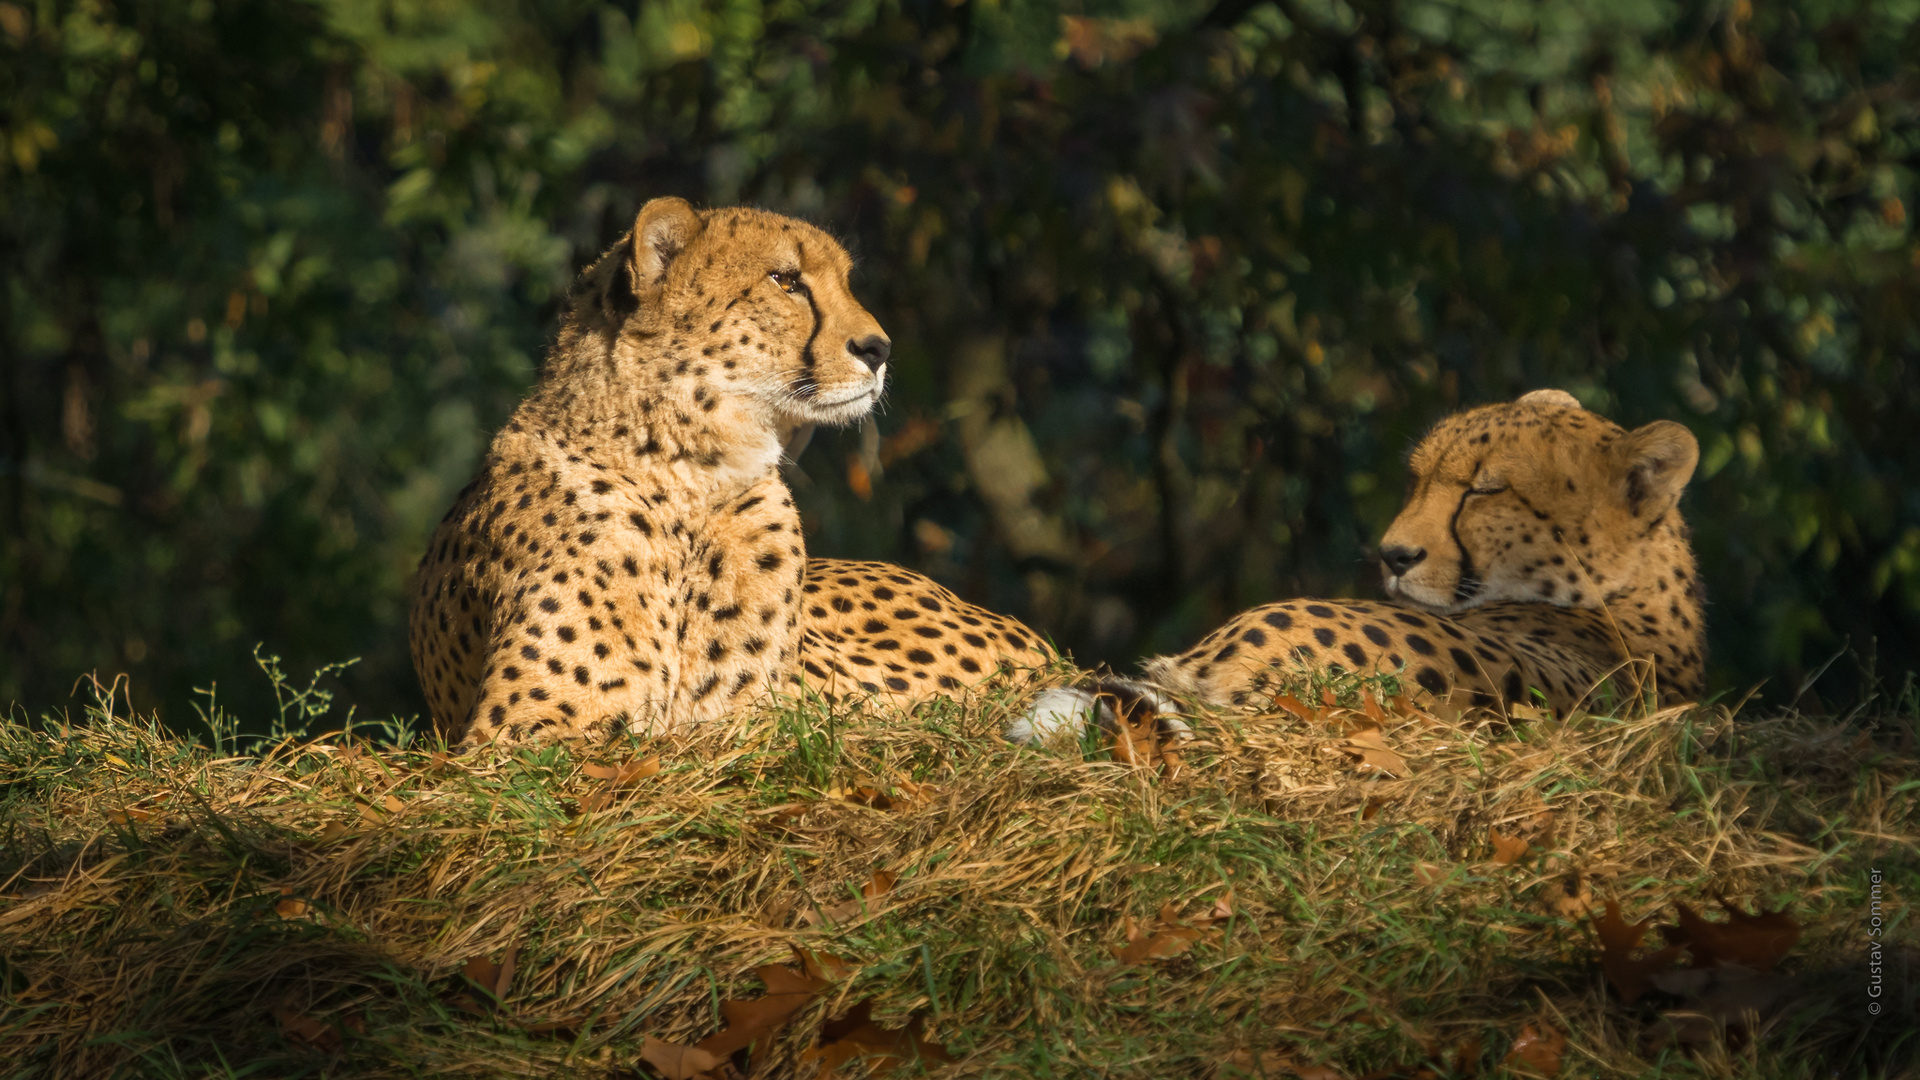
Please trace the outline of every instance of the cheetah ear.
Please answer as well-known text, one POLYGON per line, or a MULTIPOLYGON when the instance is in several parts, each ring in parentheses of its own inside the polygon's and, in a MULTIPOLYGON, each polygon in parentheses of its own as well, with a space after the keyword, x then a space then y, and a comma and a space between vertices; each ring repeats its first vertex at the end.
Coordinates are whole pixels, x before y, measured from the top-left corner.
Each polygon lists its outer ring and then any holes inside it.
POLYGON ((632 234, 632 270, 636 292, 643 295, 657 290, 674 258, 696 238, 705 226, 701 218, 686 200, 676 197, 664 197, 651 200, 643 206, 637 217, 632 234))
POLYGON ((1525 404, 1546 407, 1573 408, 1577 409, 1582 407, 1577 399, 1567 391, 1556 389, 1540 389, 1528 393, 1518 398, 1516 404, 1525 404))
POLYGON ((1665 513, 1675 505, 1698 463, 1699 451, 1696 439, 1686 427, 1671 421, 1656 421, 1630 432, 1620 445, 1619 453, 1623 464, 1622 494, 1633 516, 1651 518, 1665 513))

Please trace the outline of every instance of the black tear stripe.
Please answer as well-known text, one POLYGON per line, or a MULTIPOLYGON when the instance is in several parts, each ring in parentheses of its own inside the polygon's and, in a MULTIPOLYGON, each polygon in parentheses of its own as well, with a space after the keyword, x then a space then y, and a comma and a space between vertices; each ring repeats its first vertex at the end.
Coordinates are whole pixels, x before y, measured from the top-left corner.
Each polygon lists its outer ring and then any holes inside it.
POLYGON ((1453 598, 1455 603, 1462 603, 1470 599, 1478 592, 1477 571, 1472 557, 1458 531, 1458 522, 1468 499, 1473 493, 1469 490, 1461 495, 1449 523, 1449 533, 1460 555, 1460 570, 1453 598))
POLYGON ((817 304, 817 300, 810 288, 803 291, 813 318, 813 326, 804 347, 801 360, 803 368, 810 369, 816 365, 813 348, 824 322, 817 304))

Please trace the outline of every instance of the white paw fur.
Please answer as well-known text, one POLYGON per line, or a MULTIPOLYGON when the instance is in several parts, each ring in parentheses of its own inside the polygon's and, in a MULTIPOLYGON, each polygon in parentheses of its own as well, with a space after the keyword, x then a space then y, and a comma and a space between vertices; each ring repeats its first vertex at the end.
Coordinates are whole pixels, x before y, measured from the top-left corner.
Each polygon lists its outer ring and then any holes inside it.
POLYGON ((1025 713, 1011 722, 1004 731, 1004 738, 1021 745, 1041 745, 1065 738, 1078 739, 1091 723, 1109 734, 1118 728, 1115 703, 1131 712, 1150 709, 1160 734, 1176 744, 1193 738, 1191 728, 1174 714, 1179 710, 1172 700, 1152 685, 1131 680, 1108 678, 1095 680, 1089 687, 1057 687, 1041 693, 1025 713))

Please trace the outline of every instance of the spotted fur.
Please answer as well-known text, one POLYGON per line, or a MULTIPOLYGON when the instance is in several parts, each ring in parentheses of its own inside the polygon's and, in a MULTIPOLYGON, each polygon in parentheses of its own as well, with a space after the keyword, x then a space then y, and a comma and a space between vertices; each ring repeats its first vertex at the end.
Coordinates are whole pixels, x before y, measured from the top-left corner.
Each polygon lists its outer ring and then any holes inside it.
POLYGON ((853 421, 869 412, 884 386, 888 338, 848 289, 849 259, 836 241, 805 223, 746 208, 697 212, 681 199, 655 199, 642 208, 633 230, 583 274, 541 379, 495 439, 478 472, 434 534, 416 579, 410 629, 413 657, 439 731, 464 744, 535 736, 654 732, 706 721, 784 685, 799 646, 799 599, 806 559, 797 514, 777 471, 782 426, 853 421))
POLYGON ((1683 426, 1662 420, 1629 432, 1589 411, 1561 391, 1535 391, 1515 402, 1472 409, 1443 421, 1413 451, 1409 500, 1382 540, 1380 554, 1389 602, 1297 600, 1257 607, 1234 618, 1183 654, 1149 660, 1142 668, 1152 682, 1175 693, 1216 705, 1240 705, 1276 686, 1275 675, 1290 670, 1404 671, 1414 692, 1483 706, 1532 700, 1536 692, 1557 711, 1571 709, 1609 678, 1629 692, 1650 676, 1662 702, 1695 700, 1704 685, 1704 598, 1678 500, 1698 461, 1697 442, 1683 426))
POLYGON ((1054 651, 1024 624, 968 603, 928 578, 887 563, 832 560, 810 561, 802 591, 802 636, 798 664, 789 679, 794 693, 817 692, 833 702, 868 696, 901 708, 967 689, 987 680, 1038 671, 1055 660, 1054 651))
POLYGON ((800 425, 847 422, 868 412, 884 387, 888 340, 847 288, 848 259, 837 242, 802 222, 743 208, 698 213, 681 200, 662 198, 643 207, 633 231, 583 274, 540 382, 495 440, 477 475, 435 532, 416 578, 409 631, 413 656, 437 729, 459 744, 668 730, 711 719, 779 690, 912 706, 1004 671, 1047 664, 1053 653, 1025 626, 970 605, 922 575, 884 564, 807 560, 793 500, 775 470, 784 436, 800 425))

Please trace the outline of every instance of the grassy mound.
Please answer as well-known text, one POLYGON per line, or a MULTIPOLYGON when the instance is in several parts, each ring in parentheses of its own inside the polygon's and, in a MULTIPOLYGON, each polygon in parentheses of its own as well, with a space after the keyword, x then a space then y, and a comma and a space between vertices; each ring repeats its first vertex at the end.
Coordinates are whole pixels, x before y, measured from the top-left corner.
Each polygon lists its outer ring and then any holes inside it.
POLYGON ((1575 1076, 1889 1076, 1920 1057, 1920 989, 1905 898, 1920 890, 1913 719, 1841 726, 1797 716, 1735 717, 1715 708, 1496 727, 1370 707, 1347 685, 1328 708, 1318 687, 1261 715, 1203 715, 1177 766, 1117 763, 1103 746, 1016 749, 997 738, 1009 702, 987 700, 883 719, 794 707, 654 744, 450 756, 429 745, 375 746, 344 735, 237 750, 181 740, 103 704, 74 721, 0 726, 0 1074, 16 1076, 655 1076, 694 1068, 669 1043, 737 1053, 713 1074, 804 1075, 827 1068, 910 1023, 965 1076, 1492 1076, 1503 1068, 1575 1076), (1805 931, 1768 976, 1746 971, 1747 1015, 1656 956, 1635 968, 1659 984, 1628 1005, 1602 964, 1601 904, 1673 922, 1680 902, 1721 917, 1714 895, 1750 911, 1784 909, 1805 931), (1880 875, 1882 1014, 1868 1014, 1870 891, 1880 875))

